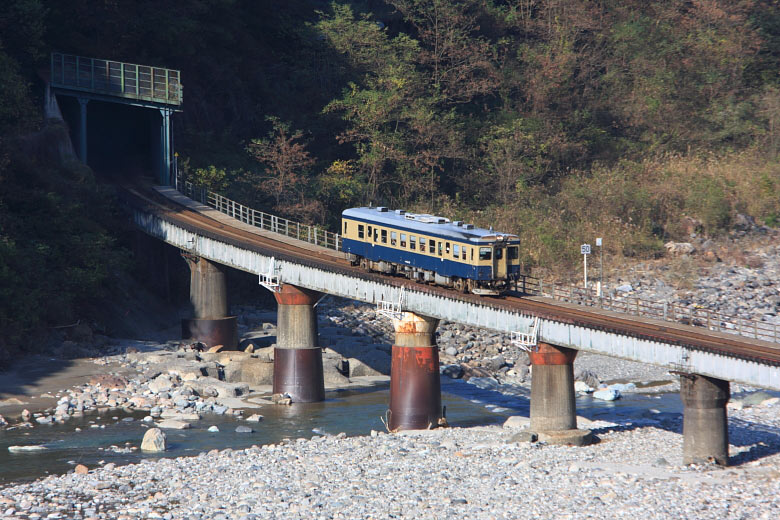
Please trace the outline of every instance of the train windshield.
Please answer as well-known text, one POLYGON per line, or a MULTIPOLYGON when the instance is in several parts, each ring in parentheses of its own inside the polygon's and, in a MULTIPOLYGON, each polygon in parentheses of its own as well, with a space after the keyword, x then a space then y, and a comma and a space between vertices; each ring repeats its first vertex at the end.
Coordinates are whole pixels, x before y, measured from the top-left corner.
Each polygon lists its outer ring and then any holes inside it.
POLYGON ((490 247, 480 247, 479 250, 479 260, 491 260, 492 256, 492 248, 490 247))
POLYGON ((519 257, 518 251, 518 247, 516 246, 512 246, 508 248, 508 258, 511 260, 517 260, 519 257))

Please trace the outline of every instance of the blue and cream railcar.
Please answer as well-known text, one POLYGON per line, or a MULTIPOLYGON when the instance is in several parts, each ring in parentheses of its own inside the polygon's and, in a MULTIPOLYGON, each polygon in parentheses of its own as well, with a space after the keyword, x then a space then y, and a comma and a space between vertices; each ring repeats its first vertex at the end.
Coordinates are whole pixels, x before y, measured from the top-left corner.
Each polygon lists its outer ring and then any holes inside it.
POLYGON ((515 235, 500 233, 432 215, 408 213, 402 210, 391 211, 383 207, 349 208, 342 213, 342 244, 352 263, 368 270, 392 274, 397 273, 420 282, 429 282, 454 288, 462 292, 496 295, 502 293, 519 274, 519 238, 515 235))

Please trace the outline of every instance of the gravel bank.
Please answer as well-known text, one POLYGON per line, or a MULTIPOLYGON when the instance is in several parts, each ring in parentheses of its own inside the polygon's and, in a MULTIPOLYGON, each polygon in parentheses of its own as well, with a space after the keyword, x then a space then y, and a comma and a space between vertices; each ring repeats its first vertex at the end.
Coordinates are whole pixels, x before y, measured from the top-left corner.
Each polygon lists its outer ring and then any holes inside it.
POLYGON ((682 444, 679 416, 646 421, 641 425, 619 426, 601 421, 590 424, 602 441, 590 447, 576 448, 510 442, 515 431, 494 427, 457 428, 349 438, 334 436, 300 439, 251 449, 215 451, 188 458, 164 459, 119 467, 105 467, 82 474, 73 473, 0 489, 0 513, 12 518, 145 518, 242 519, 265 518, 635 518, 778 518, 780 514, 780 424, 776 405, 733 411, 731 423, 732 461, 740 465, 724 469, 711 466, 680 467, 682 444))

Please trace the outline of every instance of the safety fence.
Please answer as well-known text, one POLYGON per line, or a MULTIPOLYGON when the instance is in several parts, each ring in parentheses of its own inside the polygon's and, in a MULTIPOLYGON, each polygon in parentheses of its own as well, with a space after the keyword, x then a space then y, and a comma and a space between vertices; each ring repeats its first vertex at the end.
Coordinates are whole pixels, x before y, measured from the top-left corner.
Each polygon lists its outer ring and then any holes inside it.
POLYGON ((85 57, 54 52, 51 55, 50 78, 52 86, 142 100, 179 106, 183 100, 183 91, 180 71, 171 69, 85 57))
POLYGON ((224 214, 252 226, 285 236, 337 251, 342 251, 341 239, 340 235, 328 231, 319 227, 303 224, 271 214, 255 210, 186 180, 179 174, 176 178, 176 189, 190 198, 211 207, 224 214))
POLYGON ((753 319, 730 316, 704 308, 663 302, 655 302, 641 299, 600 294, 594 289, 548 282, 529 276, 522 276, 517 280, 516 290, 522 293, 541 296, 564 302, 595 307, 606 310, 642 317, 702 327, 712 331, 726 332, 770 342, 780 343, 780 328, 777 323, 771 323, 753 319))

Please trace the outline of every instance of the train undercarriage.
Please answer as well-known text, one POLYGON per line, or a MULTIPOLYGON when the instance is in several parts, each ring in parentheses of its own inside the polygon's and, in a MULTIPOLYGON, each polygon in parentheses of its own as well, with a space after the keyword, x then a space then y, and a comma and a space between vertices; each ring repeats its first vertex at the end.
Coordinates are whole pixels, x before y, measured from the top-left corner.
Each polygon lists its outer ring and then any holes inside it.
POLYGON ((452 288, 461 293, 468 293, 489 296, 498 296, 505 292, 511 287, 512 279, 476 280, 451 276, 443 276, 433 271, 411 266, 385 261, 376 262, 361 256, 349 254, 349 260, 353 266, 359 266, 368 272, 376 272, 384 274, 403 276, 418 283, 423 283, 452 288))

